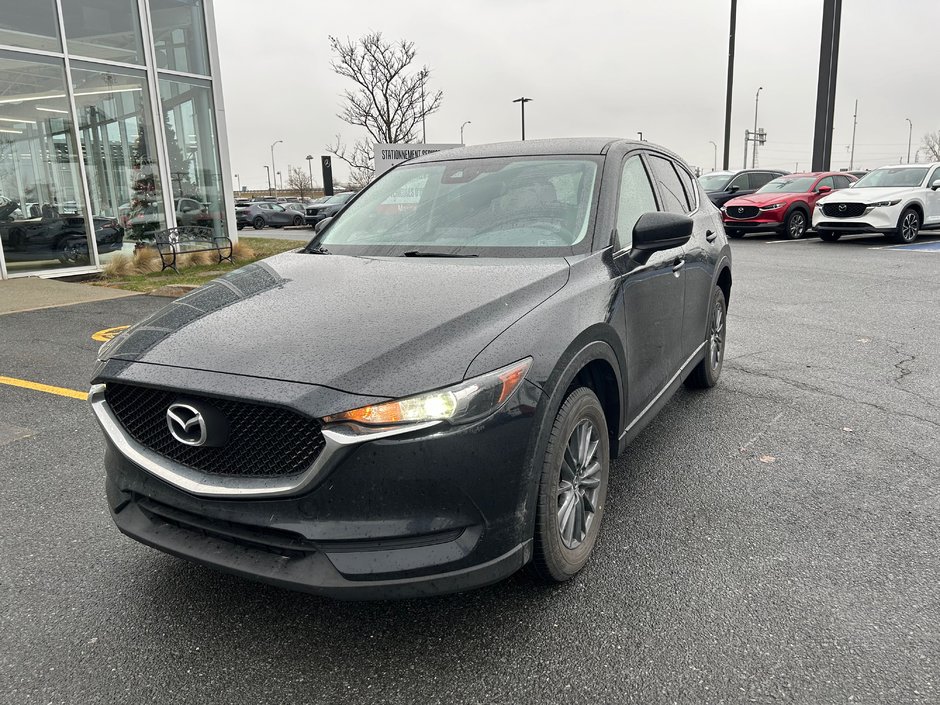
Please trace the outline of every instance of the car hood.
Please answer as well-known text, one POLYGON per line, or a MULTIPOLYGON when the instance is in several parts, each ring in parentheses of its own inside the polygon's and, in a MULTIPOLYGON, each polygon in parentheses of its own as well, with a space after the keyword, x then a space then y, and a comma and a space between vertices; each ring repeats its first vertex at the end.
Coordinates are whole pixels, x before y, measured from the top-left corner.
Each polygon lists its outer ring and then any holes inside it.
POLYGON ((835 202, 840 203, 869 203, 896 198, 903 198, 909 196, 914 189, 907 187, 877 187, 875 188, 852 188, 844 189, 820 199, 819 203, 835 202))
POLYGON ((320 385, 350 393, 383 397, 399 397, 460 382, 473 358, 505 329, 562 288, 568 280, 568 264, 563 258, 506 259, 378 258, 287 253, 239 269, 179 299, 122 334, 104 348, 102 359, 116 359, 320 385))
POLYGON ((790 193, 756 193, 729 200, 725 205, 726 209, 736 206, 747 205, 762 206, 774 203, 785 203, 796 198, 807 195, 806 194, 790 193))

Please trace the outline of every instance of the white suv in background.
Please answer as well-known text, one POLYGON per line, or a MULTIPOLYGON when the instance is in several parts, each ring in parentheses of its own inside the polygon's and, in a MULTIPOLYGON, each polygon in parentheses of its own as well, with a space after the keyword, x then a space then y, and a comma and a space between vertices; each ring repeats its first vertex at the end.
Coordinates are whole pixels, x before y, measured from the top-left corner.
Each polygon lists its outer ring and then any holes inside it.
POLYGON ((913 243, 921 229, 940 228, 940 162, 931 164, 918 164, 881 167, 868 173, 847 189, 841 190, 817 201, 813 216, 813 227, 821 239, 832 242, 849 233, 881 233, 899 243, 913 243))

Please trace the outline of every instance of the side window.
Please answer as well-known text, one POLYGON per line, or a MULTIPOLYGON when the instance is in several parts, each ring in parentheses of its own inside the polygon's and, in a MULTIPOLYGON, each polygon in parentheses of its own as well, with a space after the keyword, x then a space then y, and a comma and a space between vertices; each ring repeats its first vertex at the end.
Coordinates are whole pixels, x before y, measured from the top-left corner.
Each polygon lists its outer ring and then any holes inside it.
POLYGON ((746 173, 742 173, 733 179, 728 185, 727 189, 729 189, 736 186, 739 190, 745 190, 749 189, 749 175, 746 173))
POLYGON ((670 160, 650 154, 649 161, 663 201, 665 211, 681 214, 687 214, 691 209, 681 182, 675 168, 670 160))
POLYGON ((696 186, 696 182, 688 171, 683 166, 675 165, 685 191, 690 210, 693 210, 697 207, 698 201, 696 186))
POLYGON ((935 181, 940 180, 940 167, 934 168, 934 170, 927 183, 927 187, 930 188, 935 181))
POLYGON ((631 156, 624 162, 621 178, 617 218, 617 229, 619 237, 619 249, 625 249, 631 247, 633 229, 640 216, 648 212, 652 212, 657 210, 655 199, 650 182, 640 156, 631 156))
POLYGON ((817 183, 816 190, 817 192, 822 187, 827 186, 834 190, 836 188, 833 176, 827 176, 822 179, 817 183))
POLYGON ((832 176, 834 184, 834 190, 842 189, 848 187, 850 180, 846 176, 840 175, 832 176))
POLYGON ((284 210, 283 206, 277 205, 272 205, 272 210, 276 212, 283 212, 284 210))
POLYGON ((750 188, 755 190, 761 188, 772 180, 777 175, 766 172, 752 172, 749 176, 750 188))

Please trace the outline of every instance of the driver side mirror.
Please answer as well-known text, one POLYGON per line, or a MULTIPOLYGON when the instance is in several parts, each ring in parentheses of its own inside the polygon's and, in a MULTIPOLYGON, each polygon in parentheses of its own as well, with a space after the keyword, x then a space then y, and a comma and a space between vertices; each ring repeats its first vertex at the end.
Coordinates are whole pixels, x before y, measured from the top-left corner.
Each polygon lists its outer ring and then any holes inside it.
POLYGON ((817 188, 817 193, 822 194, 820 195, 829 193, 833 190, 832 187, 828 186, 821 186, 817 188))
POLYGON ((672 213, 650 212, 642 215, 638 220, 633 230, 633 244, 631 255, 635 260, 642 263, 646 261, 652 253, 685 245, 690 239, 693 229, 693 220, 686 216, 672 213))
POLYGON ((737 185, 731 185, 725 190, 729 193, 734 193, 740 190, 740 187, 737 185))
POLYGON ((931 190, 937 191, 940 187, 940 179, 937 179, 932 182, 931 187, 930 185, 931 190))
POLYGON ((323 219, 316 223, 314 227, 315 233, 319 233, 327 227, 327 226, 333 219, 332 217, 328 217, 323 219))

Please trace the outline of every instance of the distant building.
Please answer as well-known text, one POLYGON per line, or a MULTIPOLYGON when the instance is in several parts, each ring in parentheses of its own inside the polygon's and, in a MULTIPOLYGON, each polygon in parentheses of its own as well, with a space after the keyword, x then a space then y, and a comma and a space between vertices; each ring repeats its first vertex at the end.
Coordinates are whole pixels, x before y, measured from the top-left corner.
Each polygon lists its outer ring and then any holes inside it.
POLYGON ((208 226, 235 239, 233 186, 225 136, 224 113, 218 81, 218 57, 211 0, 0 0, 0 277, 94 271, 116 252, 130 250, 151 231, 188 223, 208 226))

